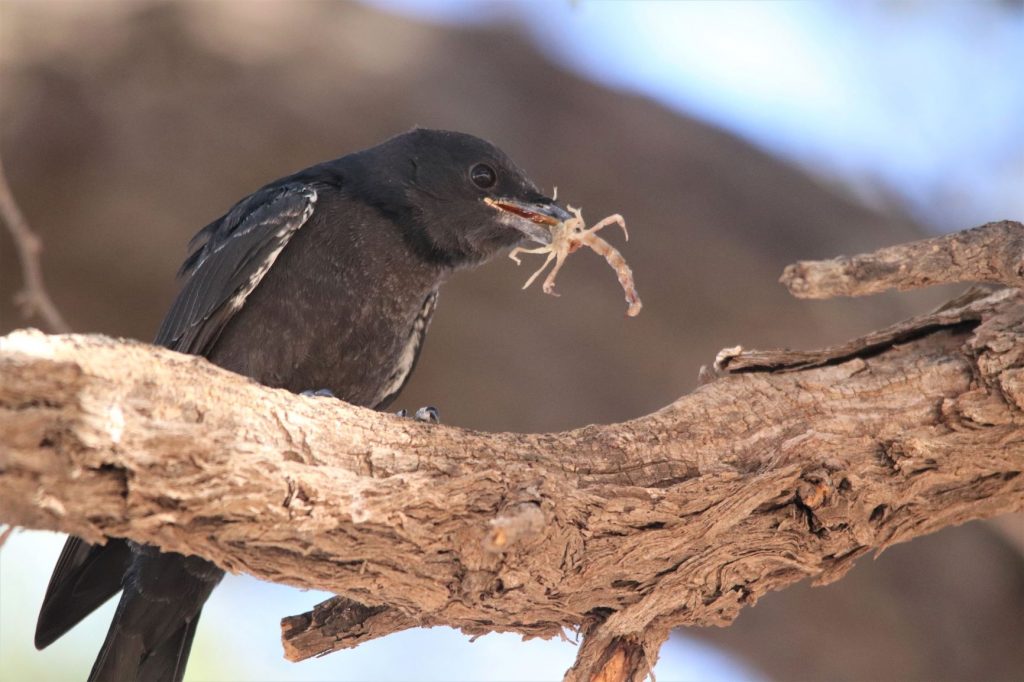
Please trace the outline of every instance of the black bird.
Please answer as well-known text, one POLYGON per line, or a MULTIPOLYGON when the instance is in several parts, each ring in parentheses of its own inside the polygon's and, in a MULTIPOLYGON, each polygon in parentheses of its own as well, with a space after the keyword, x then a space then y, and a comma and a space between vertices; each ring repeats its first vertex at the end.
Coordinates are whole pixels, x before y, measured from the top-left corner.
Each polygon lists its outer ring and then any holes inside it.
MULTIPOLYGON (((400 392, 415 367, 442 283, 454 269, 478 264, 504 249, 528 240, 549 244, 551 235, 543 226, 572 217, 542 193, 503 152, 486 141, 461 133, 416 129, 366 150, 323 163, 265 185, 197 233, 181 271, 182 288, 161 326, 154 343, 182 352, 204 356, 218 365, 271 386, 299 392, 323 388, 346 402, 384 410, 400 392)), ((35 637, 36 648, 45 648, 118 591, 123 592, 104 643, 89 676, 89 681, 181 681, 201 609, 224 573, 210 562, 115 538, 98 547, 71 536, 57 562, 40 611, 35 637)))

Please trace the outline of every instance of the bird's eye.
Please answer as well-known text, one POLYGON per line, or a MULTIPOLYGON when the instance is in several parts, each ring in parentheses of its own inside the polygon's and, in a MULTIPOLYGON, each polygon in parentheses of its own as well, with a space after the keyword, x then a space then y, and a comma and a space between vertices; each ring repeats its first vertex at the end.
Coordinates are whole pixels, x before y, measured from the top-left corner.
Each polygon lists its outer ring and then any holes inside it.
POLYGON ((482 189, 487 189, 493 187, 497 180, 496 174, 493 168, 486 164, 480 163, 473 166, 470 170, 470 178, 475 185, 482 189))

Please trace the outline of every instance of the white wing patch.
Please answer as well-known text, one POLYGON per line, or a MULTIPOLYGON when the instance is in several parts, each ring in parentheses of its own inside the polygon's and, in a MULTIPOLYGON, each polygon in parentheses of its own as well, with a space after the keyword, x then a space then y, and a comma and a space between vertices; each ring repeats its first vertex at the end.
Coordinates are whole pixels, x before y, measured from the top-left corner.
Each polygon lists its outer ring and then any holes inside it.
POLYGON ((229 308, 233 311, 239 310, 244 304, 247 298, 255 289, 273 265, 279 255, 296 231, 306 223, 313 212, 317 198, 316 190, 309 188, 308 193, 308 203, 304 206, 300 220, 294 223, 290 223, 283 227, 274 234, 274 239, 279 245, 268 253, 264 260, 248 280, 228 302, 229 308))
POLYGON ((415 319, 407 341, 400 355, 394 370, 383 388, 378 394, 376 404, 380 404, 401 389, 412 370, 417 358, 418 351, 424 338, 436 304, 438 293, 435 289, 425 300, 415 319))

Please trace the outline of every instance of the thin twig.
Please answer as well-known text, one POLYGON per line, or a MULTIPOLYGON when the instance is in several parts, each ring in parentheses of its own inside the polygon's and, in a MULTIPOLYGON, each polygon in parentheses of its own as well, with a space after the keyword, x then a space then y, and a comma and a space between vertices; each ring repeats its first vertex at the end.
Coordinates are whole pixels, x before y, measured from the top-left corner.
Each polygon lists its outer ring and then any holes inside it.
POLYGON ((3 167, 0 159, 0 213, 16 246, 24 283, 22 290, 15 295, 14 299, 26 319, 36 315, 42 320, 47 330, 56 333, 67 333, 72 330, 61 315, 47 292, 43 279, 39 256, 42 249, 41 240, 30 228, 19 208, 9 187, 3 167))
POLYGON ((0 533, 0 549, 2 549, 6 542, 14 531, 17 526, 11 525, 7 525, 0 533))

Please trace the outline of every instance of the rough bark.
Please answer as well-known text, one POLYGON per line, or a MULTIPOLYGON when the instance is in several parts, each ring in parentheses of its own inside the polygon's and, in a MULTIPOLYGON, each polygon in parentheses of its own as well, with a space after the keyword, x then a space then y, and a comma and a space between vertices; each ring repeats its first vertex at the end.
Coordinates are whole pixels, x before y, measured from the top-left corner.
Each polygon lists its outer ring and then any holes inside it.
MULTIPOLYGON (((838 579, 864 554, 952 524, 1024 509, 1024 296, 1017 288, 972 291, 937 311, 839 346, 812 352, 723 350, 699 389, 657 412, 629 422, 552 434, 483 433, 415 423, 327 399, 306 398, 267 388, 193 358, 143 344, 92 336, 49 336, 27 330, 0 339, 0 520, 14 524, 72 532, 94 542, 115 535, 205 557, 226 569, 297 586, 334 590, 339 596, 282 623, 286 656, 295 660, 343 648, 409 627, 444 624, 475 635, 500 630, 550 638, 571 629, 584 636, 570 680, 640 680, 647 674, 668 631, 678 625, 725 625, 762 595, 808 577, 821 584, 838 579)), ((1024 225, 998 222, 966 233, 882 251, 886 263, 978 238, 1000 262, 1019 262, 1024 225)), ((980 272, 1004 273, 982 279, 1018 283, 1012 267, 958 272, 956 258, 934 271, 918 262, 903 269, 845 268, 857 282, 880 276, 887 286, 972 279, 980 272)), ((805 294, 814 294, 834 264, 800 264, 805 294)))
POLYGON ((958 233, 882 249, 872 253, 823 261, 799 262, 787 267, 780 280, 795 297, 818 299, 843 296, 860 296, 878 293, 890 288, 905 290, 943 283, 958 282, 992 283, 1015 287, 1024 286, 1024 232, 1016 221, 999 221, 958 233))

